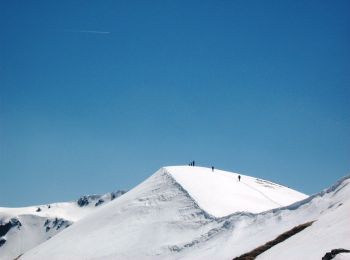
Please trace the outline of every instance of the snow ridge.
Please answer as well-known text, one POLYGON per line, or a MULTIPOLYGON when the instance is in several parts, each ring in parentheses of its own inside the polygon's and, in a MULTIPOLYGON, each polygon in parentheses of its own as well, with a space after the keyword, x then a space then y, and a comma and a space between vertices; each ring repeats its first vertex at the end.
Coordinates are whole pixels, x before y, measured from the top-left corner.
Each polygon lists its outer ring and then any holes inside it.
POLYGON ((350 175, 346 175, 348 176, 345 176, 339 180, 333 185, 328 188, 327 188, 320 192, 310 196, 307 198, 303 200, 299 201, 287 206, 274 209, 267 211, 266 213, 272 212, 274 213, 283 210, 287 209, 290 210, 295 210, 317 198, 321 198, 326 195, 334 192, 333 196, 335 195, 349 184, 348 180, 350 179, 350 175))
POLYGON ((166 168, 161 168, 163 172, 164 176, 165 174, 169 179, 170 183, 171 183, 176 187, 178 188, 180 192, 182 192, 184 196, 185 196, 190 200, 191 200, 194 206, 194 208, 198 209, 203 215, 203 217, 209 220, 215 220, 216 218, 212 215, 207 212, 199 206, 197 202, 192 197, 186 189, 177 181, 176 180, 166 168))

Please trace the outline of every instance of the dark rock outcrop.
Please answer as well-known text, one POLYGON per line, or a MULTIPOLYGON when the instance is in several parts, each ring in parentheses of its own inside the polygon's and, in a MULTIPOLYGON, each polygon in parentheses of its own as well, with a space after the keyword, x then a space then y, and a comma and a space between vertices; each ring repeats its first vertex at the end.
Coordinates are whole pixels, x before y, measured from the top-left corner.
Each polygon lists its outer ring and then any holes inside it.
POLYGON ((261 246, 253 250, 238 257, 233 258, 233 260, 252 260, 256 258, 259 255, 268 250, 279 243, 283 242, 284 241, 290 237, 300 232, 306 228, 310 226, 311 226, 314 221, 312 221, 300 225, 295 227, 290 230, 283 233, 273 240, 272 240, 261 246))
POLYGON ((126 191, 121 191, 123 190, 119 191, 113 192, 110 193, 111 197, 111 200, 113 200, 118 197, 126 193, 126 191))
POLYGON ((5 238, 1 237, 0 240, 0 247, 5 244, 6 240, 5 238))
POLYGON ((18 229, 22 226, 21 222, 17 219, 15 218, 11 218, 9 222, 0 225, 0 237, 1 237, 7 234, 8 231, 12 228, 17 226, 18 228, 18 229))
MULTIPOLYGON (((107 196, 97 195, 86 195, 81 197, 80 197, 77 202, 77 203, 79 207, 83 207, 94 203, 95 206, 98 206, 105 202, 106 199, 108 202, 109 198, 107 196)), ((111 192, 110 195, 110 199, 111 201, 120 196, 126 193, 126 191, 118 191, 114 192, 111 192)))
POLYGON ((103 199, 99 199, 95 204, 95 206, 98 206, 104 203, 104 200, 103 199))
POLYGON ((330 260, 334 258, 337 254, 342 253, 350 253, 350 250, 344 249, 335 249, 331 250, 331 252, 327 252, 323 258, 322 256, 322 260, 330 260))
POLYGON ((70 226, 72 223, 73 222, 60 218, 56 218, 52 220, 48 219, 47 219, 44 224, 45 230, 47 232, 51 230, 52 229, 56 228, 56 230, 58 230, 62 227, 66 228, 70 226))
POLYGON ((77 202, 77 204, 81 207, 87 206, 89 203, 88 197, 86 196, 82 196, 77 202))

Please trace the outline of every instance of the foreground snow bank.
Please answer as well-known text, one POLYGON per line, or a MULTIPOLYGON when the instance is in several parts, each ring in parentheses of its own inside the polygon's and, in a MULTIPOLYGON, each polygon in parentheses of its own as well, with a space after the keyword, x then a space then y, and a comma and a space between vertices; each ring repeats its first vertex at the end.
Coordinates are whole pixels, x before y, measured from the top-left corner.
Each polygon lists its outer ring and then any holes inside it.
POLYGON ((235 214, 224 218, 227 224, 228 228, 210 240, 191 250, 184 251, 180 257, 188 259, 231 259, 253 250, 263 245, 267 242, 273 240, 280 235, 296 226, 307 222, 314 221, 313 225, 300 232, 281 243, 273 247, 257 257, 257 259, 278 259, 291 260, 300 259, 309 260, 320 259, 328 252, 336 248, 341 248, 350 249, 350 220, 348 216, 350 209, 350 176, 344 178, 328 189, 297 203, 284 207, 257 214, 238 216, 235 214))
MULTIPOLYGON (((314 195, 308 205, 309 208, 315 208, 318 212, 320 216, 314 217, 316 220, 313 225, 304 231, 294 236, 261 255, 258 259, 274 259, 278 258, 283 259, 306 259, 321 259, 326 253, 338 248, 350 249, 350 220, 349 216, 350 210, 350 179, 348 176, 337 183, 337 184, 315 196, 314 195), (295 249, 299 248, 303 250, 294 250, 291 252, 291 248, 295 249)), ((312 213, 305 212, 305 217, 311 217, 312 213)), ((350 259, 350 255, 342 254, 350 259)))

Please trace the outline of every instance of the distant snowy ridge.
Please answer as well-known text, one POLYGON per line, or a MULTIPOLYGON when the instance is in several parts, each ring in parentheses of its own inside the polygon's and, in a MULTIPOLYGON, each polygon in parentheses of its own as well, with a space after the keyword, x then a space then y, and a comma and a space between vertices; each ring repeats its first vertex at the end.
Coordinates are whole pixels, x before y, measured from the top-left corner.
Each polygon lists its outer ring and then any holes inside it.
MULTIPOLYGON (((344 188, 345 186, 349 185, 350 179, 350 175, 347 175, 336 181, 336 183, 318 193, 312 195, 304 199, 291 204, 287 206, 274 209, 270 210, 273 212, 275 212, 287 209, 290 210, 295 210, 304 205, 315 199, 324 197, 326 195, 330 193, 337 192, 338 192, 344 188)), ((265 213, 269 213, 270 211, 269 211, 265 213)))
POLYGON ((105 203, 108 203, 126 192, 122 191, 117 191, 101 195, 93 195, 83 196, 76 201, 56 203, 20 208, 0 208, 0 259, 12 259, 43 242, 51 238, 80 219, 91 213, 105 203))
POLYGON ((6 216, 11 217, 19 215, 29 214, 44 217, 56 217, 58 216, 69 220, 76 221, 90 213, 90 211, 106 202, 109 202, 122 195, 127 191, 118 191, 112 192, 102 195, 87 195, 81 196, 78 200, 69 202, 64 202, 52 203, 34 206, 15 208, 10 208, 0 207, 0 221, 6 218, 6 216))

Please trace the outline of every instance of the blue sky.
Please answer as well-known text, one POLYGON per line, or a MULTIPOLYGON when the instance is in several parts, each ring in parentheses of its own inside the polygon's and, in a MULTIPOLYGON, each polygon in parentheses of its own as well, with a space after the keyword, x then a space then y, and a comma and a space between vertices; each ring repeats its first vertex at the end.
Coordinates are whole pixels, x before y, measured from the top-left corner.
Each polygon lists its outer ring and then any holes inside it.
POLYGON ((203 166, 210 166, 268 179, 310 194, 325 188, 349 172, 350 138, 350 1, 168 1, 0 1, 0 206, 19 206, 56 201, 72 200, 84 194, 103 193, 118 189, 131 189, 162 166, 185 164, 192 160, 203 166))

